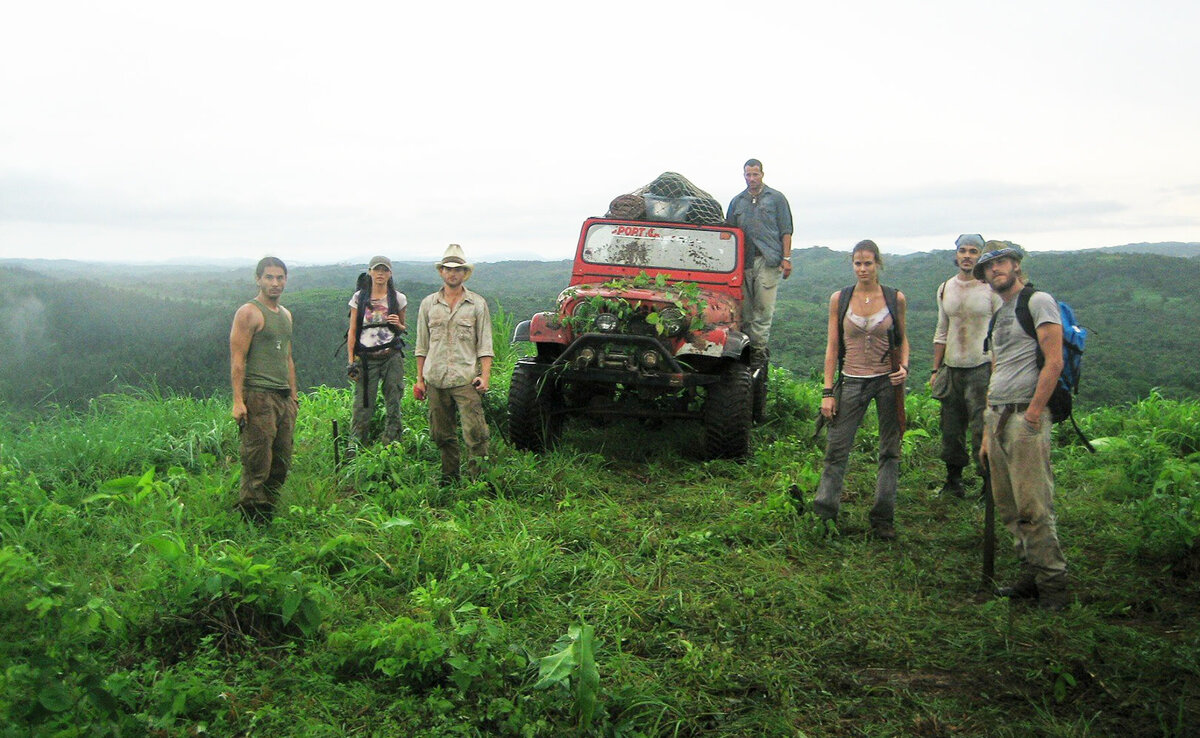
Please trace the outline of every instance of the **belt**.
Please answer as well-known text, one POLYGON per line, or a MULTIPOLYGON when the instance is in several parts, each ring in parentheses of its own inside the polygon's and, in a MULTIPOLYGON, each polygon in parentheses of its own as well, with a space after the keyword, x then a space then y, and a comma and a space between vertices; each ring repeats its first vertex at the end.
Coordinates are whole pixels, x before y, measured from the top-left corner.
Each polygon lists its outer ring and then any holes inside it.
POLYGON ((1009 419, 1014 413, 1023 413, 1028 407, 1029 403, 1008 403, 1010 404, 992 405, 990 406, 993 412, 999 413, 999 417, 997 421, 996 430, 997 437, 1001 438, 1004 430, 1009 419))
POLYGON ((1007 413, 1023 412, 1028 409, 1029 403, 1007 403, 1009 404, 990 405, 991 410, 998 413, 1009 412, 1007 413))
POLYGON ((275 394, 287 397, 290 397, 291 393, 291 389, 268 388, 246 387, 244 392, 255 392, 269 394, 275 394))
POLYGON ((360 351, 360 355, 365 359, 382 359, 390 357, 393 353, 398 353, 397 349, 393 347, 374 351, 360 351))

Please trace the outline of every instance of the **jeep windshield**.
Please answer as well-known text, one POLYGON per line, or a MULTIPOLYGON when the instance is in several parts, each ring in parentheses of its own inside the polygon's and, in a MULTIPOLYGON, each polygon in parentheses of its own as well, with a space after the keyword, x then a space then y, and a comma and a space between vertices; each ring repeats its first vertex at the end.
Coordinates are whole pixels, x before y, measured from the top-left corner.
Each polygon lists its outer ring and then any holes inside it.
POLYGON ((609 222, 592 224, 585 235, 581 256, 589 264, 624 266, 645 269, 702 271, 728 274, 736 269, 738 254, 738 240, 735 234, 726 230, 707 230, 660 225, 656 223, 638 224, 618 224, 609 222))

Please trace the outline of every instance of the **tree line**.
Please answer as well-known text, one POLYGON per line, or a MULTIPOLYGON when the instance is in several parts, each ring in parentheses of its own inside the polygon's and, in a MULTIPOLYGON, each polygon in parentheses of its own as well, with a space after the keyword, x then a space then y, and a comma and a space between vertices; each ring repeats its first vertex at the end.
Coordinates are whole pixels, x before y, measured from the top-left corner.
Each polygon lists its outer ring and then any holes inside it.
MULTIPOLYGON (((4 358, 0 365, 0 403, 22 411, 48 405, 85 406, 90 397, 131 388, 203 396, 228 390, 228 331, 234 310, 255 294, 252 268, 143 267, 25 262, 0 266, 0 337, 4 358)), ((1094 406, 1133 401, 1158 388, 1165 396, 1194 397, 1200 393, 1200 370, 1191 359, 1200 340, 1200 324, 1182 313, 1185 297, 1200 288, 1200 263, 1196 259, 1098 251, 1033 253, 1022 264, 1034 283, 1073 305, 1081 323, 1091 331, 1079 403, 1094 406)), ((341 386, 346 380, 344 343, 349 299, 361 265, 292 267, 283 301, 296 318, 295 353, 302 387, 341 386)), ((827 299, 832 291, 852 281, 848 253, 815 247, 794 251, 796 273, 781 286, 771 341, 772 360, 804 376, 820 369, 824 348, 827 299)), ((885 255, 882 281, 906 292, 914 384, 929 373, 937 285, 955 273, 950 250, 905 256, 885 255)), ((568 284, 571 262, 516 261, 480 264, 468 285, 518 320, 554 306, 558 292, 568 284)), ((395 262, 396 285, 409 296, 412 323, 420 300, 438 287, 432 265, 395 262)))

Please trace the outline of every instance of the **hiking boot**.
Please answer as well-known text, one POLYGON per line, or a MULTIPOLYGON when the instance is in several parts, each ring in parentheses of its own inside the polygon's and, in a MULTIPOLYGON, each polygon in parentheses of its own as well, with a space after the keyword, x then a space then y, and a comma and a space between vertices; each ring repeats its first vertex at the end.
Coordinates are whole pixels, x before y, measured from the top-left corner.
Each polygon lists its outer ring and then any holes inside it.
POLYGON ((1066 584, 1062 582, 1054 582, 1042 586, 1039 590, 1038 601, 1038 605, 1039 609, 1047 611, 1060 611, 1066 608, 1070 601, 1066 584))
POLYGON ((947 478, 940 492, 941 496, 951 496, 962 499, 965 494, 961 476, 962 472, 962 467, 947 466, 947 478))
POLYGON ((267 504, 254 504, 248 503, 237 505, 238 509, 247 521, 257 526, 265 526, 270 524, 273 518, 274 512, 274 506, 267 504))
POLYGON ((1039 590, 1035 580, 1034 574, 1030 571, 1025 571, 1016 582, 1011 585, 1005 586, 999 586, 994 589, 994 594, 999 597, 1003 597, 1013 599, 1039 599, 1039 590))
POLYGON ((871 536, 877 540, 889 542, 895 540, 897 536, 894 526, 890 523, 879 523, 872 525, 871 532, 871 536))

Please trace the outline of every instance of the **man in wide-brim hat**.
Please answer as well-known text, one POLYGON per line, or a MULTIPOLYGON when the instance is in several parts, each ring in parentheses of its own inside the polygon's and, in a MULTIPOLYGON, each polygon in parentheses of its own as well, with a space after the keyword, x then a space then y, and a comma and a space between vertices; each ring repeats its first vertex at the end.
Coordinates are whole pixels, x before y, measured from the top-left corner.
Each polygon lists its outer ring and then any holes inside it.
POLYGON ((429 400, 429 433, 441 452, 443 485, 455 480, 459 477, 460 453, 455 432, 455 412, 459 414, 464 442, 468 451, 468 473, 475 477, 488 453, 489 432, 482 406, 482 395, 488 391, 493 352, 490 312, 484 298, 464 287, 474 269, 458 244, 449 244, 441 260, 435 263, 444 285, 422 301, 419 309, 417 343, 417 377, 413 389, 415 397, 429 400))
POLYGON ((441 272, 443 268, 461 268, 465 270, 465 275, 462 281, 468 280, 473 272, 474 266, 466 260, 464 253, 460 245, 456 244, 450 244, 447 248, 441 260, 435 263, 435 267, 441 272))

